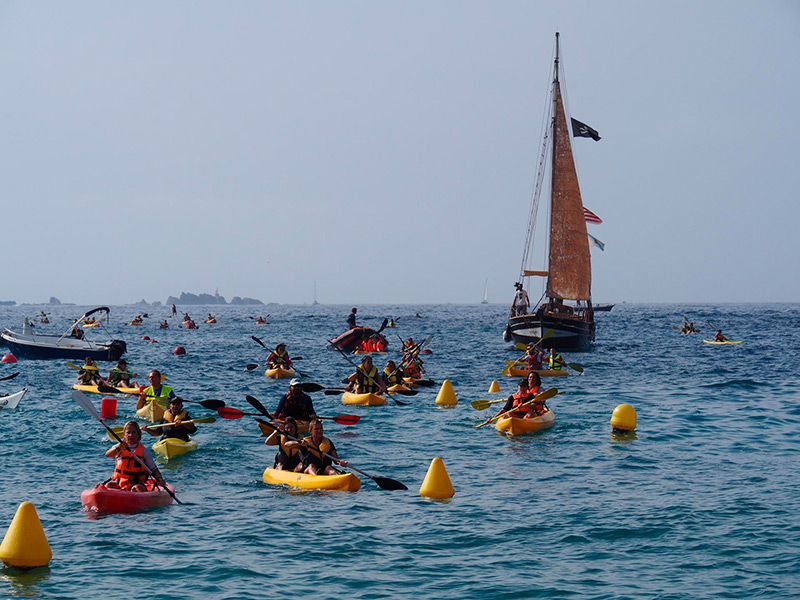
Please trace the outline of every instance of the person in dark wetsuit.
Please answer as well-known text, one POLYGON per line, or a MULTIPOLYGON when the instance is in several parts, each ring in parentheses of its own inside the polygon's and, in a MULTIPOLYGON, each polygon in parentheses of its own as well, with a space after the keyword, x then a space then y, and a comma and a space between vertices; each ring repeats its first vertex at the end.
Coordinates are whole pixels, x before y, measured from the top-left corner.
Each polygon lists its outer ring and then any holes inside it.
POLYGON ((301 442, 288 438, 286 433, 294 438, 298 437, 297 425, 295 420, 291 417, 286 417, 284 424, 283 431, 276 429, 265 439, 265 444, 269 446, 280 446, 275 458, 274 469, 298 472, 303 470, 301 450, 302 446, 301 442))
POLYGON ((309 426, 310 435, 302 440, 303 472, 313 475, 336 475, 341 473, 332 466, 334 463, 343 466, 348 466, 347 461, 340 460, 333 442, 328 438, 323 435, 323 425, 322 421, 318 419, 314 419, 309 426), (321 451, 331 456, 325 456, 319 452, 321 451))
POLYGON ((289 416, 296 420, 309 421, 316 417, 316 414, 311 397, 304 393, 300 379, 295 378, 290 381, 290 385, 288 393, 281 398, 276 409, 271 416, 278 420, 283 420, 289 416))
POLYGON ((356 327, 356 318, 357 308, 353 307, 350 314, 347 319, 347 323, 350 329, 352 329, 356 327))

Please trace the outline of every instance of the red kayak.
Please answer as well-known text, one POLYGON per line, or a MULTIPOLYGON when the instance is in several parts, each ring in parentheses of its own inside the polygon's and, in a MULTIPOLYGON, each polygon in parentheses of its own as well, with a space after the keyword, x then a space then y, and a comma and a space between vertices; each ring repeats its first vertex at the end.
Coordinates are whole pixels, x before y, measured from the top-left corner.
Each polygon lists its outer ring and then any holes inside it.
MULTIPOLYGON (((109 489, 101 486, 86 490, 81 493, 81 502, 85 510, 94 513, 133 513, 161 506, 166 506, 173 503, 173 497, 166 491, 162 489, 152 489, 152 483, 148 482, 148 492, 134 492, 117 489, 109 489)), ((168 488, 174 493, 174 488, 167 483, 168 488)))

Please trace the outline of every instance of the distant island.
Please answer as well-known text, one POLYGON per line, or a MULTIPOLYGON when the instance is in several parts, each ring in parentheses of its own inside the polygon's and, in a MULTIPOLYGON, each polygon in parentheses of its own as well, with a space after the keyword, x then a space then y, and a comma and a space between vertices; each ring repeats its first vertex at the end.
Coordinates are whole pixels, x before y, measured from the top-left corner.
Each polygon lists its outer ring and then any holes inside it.
POLYGON ((9 301, 0 301, 0 306, 12 306, 16 305, 16 301, 12 300, 7 300, 9 301))
MULTIPOLYGON (((173 304, 178 305, 225 305, 229 303, 217 291, 214 295, 205 293, 197 294, 182 292, 180 297, 169 296, 165 304, 168 306, 173 304)), ((230 303, 232 305, 263 305, 263 302, 257 299, 235 296, 230 303)))

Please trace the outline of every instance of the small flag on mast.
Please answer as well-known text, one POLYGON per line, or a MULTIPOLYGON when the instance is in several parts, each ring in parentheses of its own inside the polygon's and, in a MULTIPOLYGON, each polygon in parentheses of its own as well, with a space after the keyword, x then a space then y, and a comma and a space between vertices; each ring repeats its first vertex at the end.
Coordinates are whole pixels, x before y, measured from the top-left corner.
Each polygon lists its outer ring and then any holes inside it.
POLYGON ((571 121, 573 133, 573 137, 589 137, 598 142, 601 138, 596 130, 581 122, 571 117, 571 121))
POLYGON ((590 246, 594 246, 598 248, 602 251, 604 251, 605 244, 590 234, 587 234, 589 239, 590 245, 590 246))
POLYGON ((584 207, 583 210, 585 221, 589 223, 601 224, 603 221, 598 216, 588 209, 584 207))

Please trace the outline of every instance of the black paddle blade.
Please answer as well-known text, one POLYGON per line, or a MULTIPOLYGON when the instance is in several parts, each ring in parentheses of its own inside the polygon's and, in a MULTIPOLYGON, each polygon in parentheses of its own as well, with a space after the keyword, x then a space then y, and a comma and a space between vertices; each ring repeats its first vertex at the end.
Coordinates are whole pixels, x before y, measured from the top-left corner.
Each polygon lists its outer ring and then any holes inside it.
POLYGON ((21 372, 16 372, 12 374, 1 378, 0 377, 0 381, 13 379, 13 378, 17 377, 20 373, 21 372))
POLYGON ((271 417, 269 411, 254 397, 250 395, 246 395, 246 400, 257 410, 262 414, 266 416, 271 417))
POLYGON ((107 385, 101 384, 100 384, 96 387, 98 387, 98 392, 103 393, 109 393, 122 394, 123 392, 119 390, 118 389, 107 385))
POLYGON ((408 490, 407 486, 400 482, 399 481, 384 477, 371 477, 381 489, 386 490, 408 490))
POLYGON ((406 396, 415 396, 419 393, 415 390, 407 390, 397 389, 399 390, 395 390, 391 391, 391 393, 406 396))
POLYGON ((267 348, 265 344, 257 337, 253 335, 251 338, 260 345, 266 349, 267 348))
POLYGON ((259 367, 259 366, 260 365, 251 363, 246 365, 246 369, 249 371, 251 371, 259 367))
POLYGON ((304 392, 316 392, 325 389, 325 387, 319 384, 311 382, 307 382, 302 384, 302 388, 304 392))
POLYGON ((200 401, 198 403, 204 407, 212 410, 216 411, 226 406, 224 401, 212 399, 200 401))
POLYGON ((399 400, 395 398, 393 398, 393 399, 397 405, 402 406, 407 406, 410 404, 399 400))
POLYGON ((343 391, 345 390, 333 389, 327 389, 324 391, 324 395, 330 395, 328 396, 335 395, 339 395, 345 392, 343 391))

